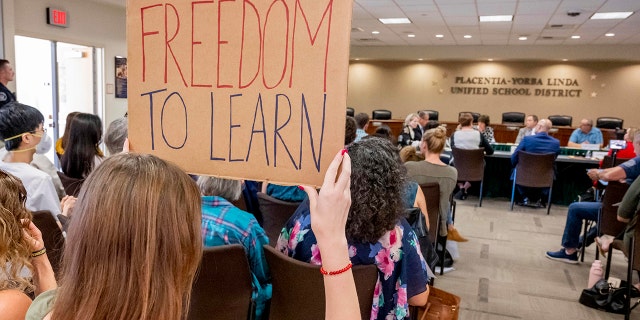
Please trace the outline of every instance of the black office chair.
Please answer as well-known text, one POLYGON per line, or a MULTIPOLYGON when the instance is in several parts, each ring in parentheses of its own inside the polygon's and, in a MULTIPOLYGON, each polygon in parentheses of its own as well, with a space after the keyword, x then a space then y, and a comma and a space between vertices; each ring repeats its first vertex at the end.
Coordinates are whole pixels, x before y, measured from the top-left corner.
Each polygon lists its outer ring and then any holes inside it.
POLYGON ((372 120, 390 120, 392 116, 392 112, 388 110, 383 109, 379 109, 377 110, 373 110, 372 113, 372 120))
POLYGON ((346 109, 346 115, 349 116, 354 117, 355 113, 355 112, 354 108, 348 107, 346 109))
POLYGON ((572 116, 564 115, 551 115, 547 118, 552 122, 553 126, 572 126, 572 116))
POLYGON ((464 113, 469 113, 471 114, 473 118, 473 122, 476 123, 478 122, 478 119, 480 115, 480 113, 467 111, 462 111, 464 112, 459 112, 459 118, 464 113))
POLYGON ((502 113, 502 124, 522 124, 523 126, 525 119, 525 113, 519 112, 506 112, 502 113))
POLYGON ((596 127, 598 128, 611 129, 622 129, 623 127, 623 119, 612 117, 599 117, 596 122, 596 127))
POLYGON ((422 110, 422 112, 426 112, 428 115, 428 120, 433 120, 438 121, 439 119, 439 112, 434 110, 422 110))

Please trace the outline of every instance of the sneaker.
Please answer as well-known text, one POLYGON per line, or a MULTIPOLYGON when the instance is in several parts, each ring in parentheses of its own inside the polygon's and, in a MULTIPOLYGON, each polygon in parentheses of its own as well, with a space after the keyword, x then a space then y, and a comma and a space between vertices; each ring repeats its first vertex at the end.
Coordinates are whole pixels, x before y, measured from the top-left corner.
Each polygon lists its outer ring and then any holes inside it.
POLYGON ((578 251, 577 251, 572 254, 568 254, 566 253, 564 248, 562 248, 558 251, 554 252, 548 251, 545 255, 548 259, 559 261, 571 264, 577 264, 578 262, 578 251))
POLYGON ((464 195, 463 189, 460 189, 455 193, 454 198, 458 200, 464 200, 462 199, 463 193, 464 195))
POLYGON ((468 193, 466 189, 465 188, 461 196, 461 200, 466 200, 468 197, 468 193))

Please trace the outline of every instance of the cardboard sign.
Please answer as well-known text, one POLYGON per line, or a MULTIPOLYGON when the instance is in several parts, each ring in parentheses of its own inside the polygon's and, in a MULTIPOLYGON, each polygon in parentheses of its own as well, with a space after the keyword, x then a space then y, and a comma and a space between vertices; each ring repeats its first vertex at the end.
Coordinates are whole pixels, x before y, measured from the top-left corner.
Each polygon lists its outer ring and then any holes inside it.
POLYGON ((352 1, 340 0, 237 0, 170 1, 129 0, 127 5, 129 138, 134 151, 154 154, 177 164, 189 173, 285 183, 321 185, 325 171, 336 152, 343 148, 352 1))

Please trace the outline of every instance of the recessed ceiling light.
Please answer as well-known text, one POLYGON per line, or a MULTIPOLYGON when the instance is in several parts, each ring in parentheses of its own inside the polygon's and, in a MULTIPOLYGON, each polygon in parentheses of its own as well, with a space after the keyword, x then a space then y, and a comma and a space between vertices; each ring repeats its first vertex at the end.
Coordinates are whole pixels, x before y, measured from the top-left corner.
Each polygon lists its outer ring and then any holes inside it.
POLYGON ((525 36, 520 36, 518 39, 518 40, 523 41, 529 39, 525 36))
POLYGON ((494 61, 494 59, 490 58, 486 60, 490 61, 494 61))
POLYGON ((407 37, 411 38, 415 38, 417 36, 414 34, 408 34, 407 37))
POLYGON ((590 19, 625 19, 634 13, 632 12, 599 12, 601 13, 596 13, 592 15, 590 19))
POLYGON ((379 18, 381 19, 377 19, 384 24, 409 24, 412 22, 407 18, 379 18))
POLYGON ((373 31, 370 33, 375 34, 380 34, 380 31, 373 31))
POLYGON ((440 34, 435 35, 436 38, 444 38, 444 35, 440 34))
POLYGON ((582 37, 578 35, 572 35, 571 38, 574 39, 579 39, 582 37))
POLYGON ((482 22, 503 22, 512 21, 513 17, 512 15, 492 15, 488 16, 479 16, 479 21, 482 22))
POLYGON ((606 33, 605 36, 608 37, 614 37, 615 35, 615 33, 606 33))
POLYGON ((355 58, 354 60, 359 61, 360 59, 359 58, 355 58))
POLYGON ((417 59, 420 61, 421 61, 425 60, 422 58, 417 59))
POLYGON ((472 38, 472 36, 470 35, 464 35, 463 37, 467 39, 472 38))
POLYGON ((569 60, 567 59, 562 59, 562 61, 566 62, 567 61, 569 60))

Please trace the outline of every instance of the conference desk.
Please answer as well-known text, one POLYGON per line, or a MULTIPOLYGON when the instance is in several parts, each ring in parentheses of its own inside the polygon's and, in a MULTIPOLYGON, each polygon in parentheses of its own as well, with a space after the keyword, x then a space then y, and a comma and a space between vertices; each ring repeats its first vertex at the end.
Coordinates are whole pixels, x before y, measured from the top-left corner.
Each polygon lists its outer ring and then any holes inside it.
MULTIPOLYGON (((497 143, 514 143, 520 129, 524 125, 514 124, 490 124, 494 131, 494 137, 497 143)), ((404 121, 400 119, 393 119, 389 120, 370 120, 366 133, 373 134, 379 126, 385 125, 389 127, 393 135, 397 138, 401 133, 404 125, 404 121)), ((566 146, 572 133, 577 128, 566 126, 558 126, 552 128, 549 133, 549 135, 559 140, 561 146, 566 146)), ((601 129, 603 136, 603 146, 608 146, 609 140, 616 139, 622 139, 622 137, 617 137, 616 130, 612 129, 601 129)), ((447 126, 447 136, 451 136, 458 126, 458 122, 449 122, 445 121, 440 123, 447 126)))
MULTIPOLYGON (((578 195, 582 194, 593 184, 590 178, 586 174, 586 169, 598 168, 601 160, 574 155, 559 155, 556 161, 556 178, 553 185, 552 198, 552 203, 566 205, 576 201, 578 195)), ((512 170, 511 161, 511 151, 495 151, 493 155, 489 156, 485 156, 484 197, 502 197, 511 198, 512 182, 510 179, 512 170)), ((479 188, 472 190, 472 194, 478 192, 479 188)))

